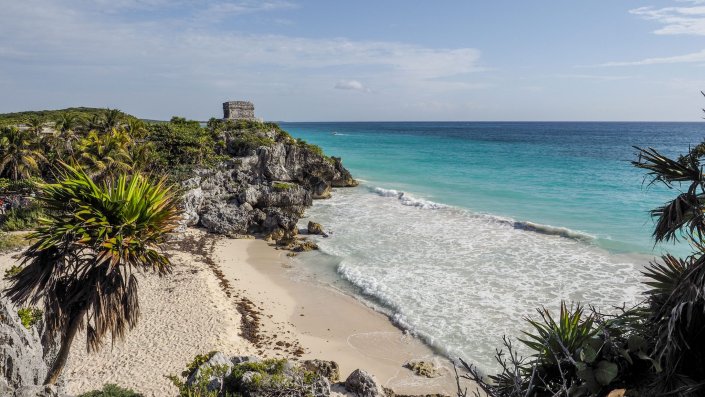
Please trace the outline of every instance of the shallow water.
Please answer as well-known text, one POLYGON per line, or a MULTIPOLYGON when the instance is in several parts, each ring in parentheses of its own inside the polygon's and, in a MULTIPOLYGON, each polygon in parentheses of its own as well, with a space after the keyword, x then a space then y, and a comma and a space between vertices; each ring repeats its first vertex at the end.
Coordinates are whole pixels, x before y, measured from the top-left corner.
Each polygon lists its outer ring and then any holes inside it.
POLYGON ((523 318, 542 305, 555 309, 561 300, 589 302, 603 308, 640 300, 639 269, 654 256, 665 250, 678 253, 688 252, 685 247, 654 247, 649 236, 653 225, 647 211, 675 194, 662 188, 643 189, 644 173, 628 164, 635 157, 632 145, 656 147, 671 155, 684 151, 703 137, 701 124, 645 123, 300 123, 283 125, 292 135, 320 145, 327 153, 341 157, 354 176, 365 181, 356 189, 336 189, 331 200, 317 201, 306 215, 331 230, 331 237, 318 239, 322 252, 306 256, 301 264, 330 278, 341 277, 354 285, 353 290, 379 304, 400 324, 412 330, 451 357, 462 357, 492 369, 492 356, 503 334, 517 335, 524 326, 523 318))

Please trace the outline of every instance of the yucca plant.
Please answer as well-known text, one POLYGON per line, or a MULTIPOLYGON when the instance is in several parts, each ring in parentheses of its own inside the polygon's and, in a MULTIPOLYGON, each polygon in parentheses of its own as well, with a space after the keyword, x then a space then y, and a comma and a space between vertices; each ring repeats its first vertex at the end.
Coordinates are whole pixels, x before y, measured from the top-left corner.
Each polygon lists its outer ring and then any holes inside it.
POLYGON ((177 209, 178 195, 174 187, 167 185, 164 180, 154 181, 140 175, 123 176, 98 184, 83 170, 64 165, 56 183, 41 185, 40 198, 49 215, 29 237, 35 241, 23 254, 22 271, 11 278, 11 286, 4 292, 17 304, 44 304, 45 323, 50 336, 61 336, 61 348, 45 382, 50 385, 56 382, 67 360, 71 344, 79 330, 86 328, 87 347, 89 351, 97 351, 108 334, 113 340, 123 338, 126 332, 137 324, 140 312, 137 291, 138 283, 134 271, 152 271, 162 276, 170 271, 171 264, 162 247, 167 234, 176 226, 179 213, 177 209))
POLYGON ((566 355, 571 356, 591 338, 596 332, 593 326, 592 315, 585 315, 583 307, 579 304, 574 308, 569 309, 565 302, 561 302, 558 320, 554 318, 546 308, 537 309, 541 320, 527 318, 527 322, 534 328, 534 332, 523 332, 528 339, 520 339, 520 341, 535 351, 541 361, 550 364, 557 364, 557 359, 566 355))

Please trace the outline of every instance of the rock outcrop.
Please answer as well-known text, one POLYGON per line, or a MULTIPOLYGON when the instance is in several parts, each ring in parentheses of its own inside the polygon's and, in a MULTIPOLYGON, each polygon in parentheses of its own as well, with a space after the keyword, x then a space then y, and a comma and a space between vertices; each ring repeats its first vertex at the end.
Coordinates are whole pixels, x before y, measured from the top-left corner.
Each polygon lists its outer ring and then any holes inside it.
POLYGON ((50 349, 44 345, 35 325, 28 330, 22 325, 15 308, 0 298, 0 396, 17 397, 55 397, 61 395, 56 387, 42 385, 49 369, 45 359, 50 349))
POLYGON ((332 187, 345 187, 358 185, 347 169, 343 167, 340 159, 323 155, 319 148, 294 139, 283 131, 270 126, 264 129, 233 130, 223 132, 220 137, 222 150, 227 159, 215 169, 197 171, 194 177, 184 182, 184 225, 200 225, 212 232, 226 235, 267 234, 278 230, 293 231, 298 220, 315 199, 329 198, 332 187))

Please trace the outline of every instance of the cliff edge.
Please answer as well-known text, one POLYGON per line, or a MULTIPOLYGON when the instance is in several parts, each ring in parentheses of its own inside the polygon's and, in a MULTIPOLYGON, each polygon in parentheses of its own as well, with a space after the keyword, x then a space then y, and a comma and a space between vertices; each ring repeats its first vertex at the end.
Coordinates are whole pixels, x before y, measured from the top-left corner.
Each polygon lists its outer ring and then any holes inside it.
POLYGON ((319 147, 294 138, 274 124, 243 121, 211 120, 209 126, 217 136, 216 144, 224 158, 220 164, 210 169, 195 170, 195 176, 184 182, 184 226, 202 226, 214 233, 229 235, 267 234, 279 231, 295 233, 297 222, 307 207, 312 206, 312 200, 330 198, 332 187, 346 187, 357 186, 357 182, 343 166, 340 158, 326 156, 319 147))

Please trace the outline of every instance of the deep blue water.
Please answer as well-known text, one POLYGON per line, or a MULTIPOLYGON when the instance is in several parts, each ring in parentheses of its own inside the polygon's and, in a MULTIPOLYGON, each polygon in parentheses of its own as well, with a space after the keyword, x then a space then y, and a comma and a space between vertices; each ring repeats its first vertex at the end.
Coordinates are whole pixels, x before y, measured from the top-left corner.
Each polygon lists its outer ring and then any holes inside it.
POLYGON ((282 123, 283 127, 295 136, 319 145, 329 154, 340 156, 355 176, 376 186, 404 191, 431 201, 457 206, 474 211, 509 217, 518 220, 563 227, 595 236, 597 244, 615 251, 651 253, 653 246, 650 234, 653 225, 647 212, 674 194, 659 187, 646 189, 644 172, 631 166, 630 161, 636 159, 634 146, 657 148, 665 154, 674 155, 682 153, 705 138, 705 123, 513 123, 504 122, 390 123, 282 123))

